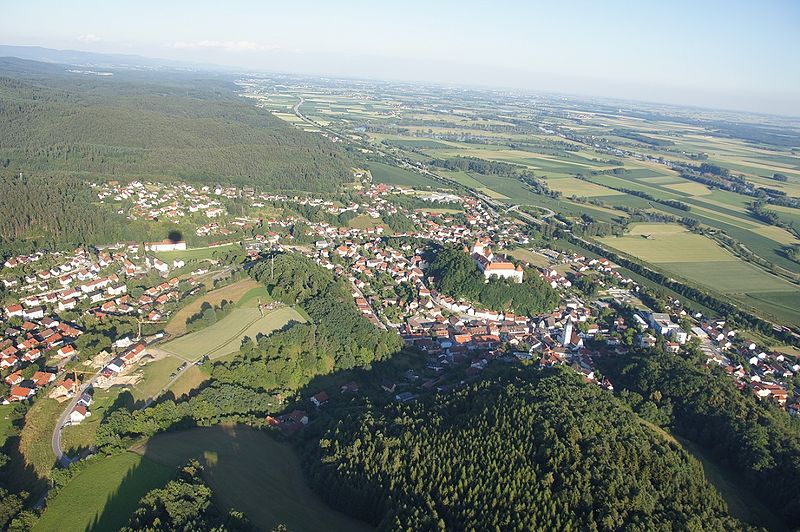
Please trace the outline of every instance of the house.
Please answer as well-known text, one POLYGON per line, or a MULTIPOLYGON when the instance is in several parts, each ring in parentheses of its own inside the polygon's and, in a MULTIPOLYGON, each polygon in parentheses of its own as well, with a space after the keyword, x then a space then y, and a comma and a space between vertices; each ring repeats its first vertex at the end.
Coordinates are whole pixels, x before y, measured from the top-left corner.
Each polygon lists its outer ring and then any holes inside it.
POLYGON ((12 373, 5 378, 5 382, 11 386, 16 386, 24 380, 20 371, 17 371, 12 373))
POLYGON ((310 401, 318 408, 327 403, 329 399, 328 394, 324 391, 322 391, 311 397, 310 401))
POLYGON ((359 390, 359 386, 356 382, 352 381, 341 386, 341 392, 344 393, 357 393, 359 390))
POLYGON ((73 356, 78 353, 73 345, 65 345, 58 349, 57 353, 59 357, 64 358, 73 356))
POLYGON ((10 391, 8 399, 10 401, 22 401, 27 399, 35 395, 35 390, 30 388, 19 386, 13 386, 10 391))
POLYGON ((56 376, 54 373, 38 371, 33 374, 32 380, 36 385, 38 387, 42 387, 47 385, 55 380, 56 376))
POLYGON ((83 404, 77 404, 70 414, 69 419, 71 424, 79 424, 85 419, 92 415, 83 404))

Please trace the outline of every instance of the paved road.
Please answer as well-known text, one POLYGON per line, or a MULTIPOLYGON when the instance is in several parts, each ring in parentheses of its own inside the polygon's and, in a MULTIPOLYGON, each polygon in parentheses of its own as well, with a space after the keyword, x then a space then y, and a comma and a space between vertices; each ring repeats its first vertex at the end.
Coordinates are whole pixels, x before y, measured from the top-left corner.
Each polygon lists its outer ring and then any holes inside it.
POLYGON ((72 460, 64 454, 61 447, 61 432, 71 413, 77 404, 82 394, 93 385, 94 382, 100 374, 101 369, 87 381, 82 384, 78 392, 68 403, 67 407, 59 418, 54 429, 51 440, 51 444, 53 452, 56 457, 57 464, 61 467, 68 467, 72 460))

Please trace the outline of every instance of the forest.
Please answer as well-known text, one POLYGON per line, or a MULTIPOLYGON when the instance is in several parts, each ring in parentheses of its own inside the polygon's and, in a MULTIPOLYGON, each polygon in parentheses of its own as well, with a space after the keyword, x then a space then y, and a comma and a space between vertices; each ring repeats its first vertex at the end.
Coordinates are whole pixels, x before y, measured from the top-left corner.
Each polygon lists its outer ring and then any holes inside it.
POLYGON ((430 271, 435 279, 437 289, 443 294, 476 302, 492 310, 499 311, 509 310, 519 314, 534 315, 550 311, 558 304, 558 294, 534 271, 526 271, 523 282, 518 284, 506 279, 493 278, 486 282, 483 275, 468 254, 456 247, 446 247, 433 250, 433 257, 430 262, 430 271))
POLYGON ((323 137, 298 130, 237 96, 234 83, 206 74, 207 79, 197 79, 197 74, 169 74, 117 71, 106 77, 75 74, 39 63, 4 57, 0 64, 0 168, 9 174, 25 173, 49 176, 60 174, 122 179, 139 178, 157 179, 174 178, 215 183, 245 184, 272 190, 334 191, 342 183, 352 180, 352 162, 347 152, 323 137))
POLYGON ((612 379, 618 389, 625 389, 629 401, 638 406, 641 399, 653 399, 657 410, 652 412, 652 420, 709 450, 719 462, 743 473, 763 502, 793 528, 800 526, 800 464, 797 459, 800 454, 800 427, 785 412, 766 402, 759 402, 749 390, 739 391, 731 380, 722 370, 707 368, 693 361, 662 353, 646 353, 624 358, 603 358, 600 366, 603 373, 612 379))
POLYGON ((564 369, 539 370, 528 367, 467 385, 449 393, 430 396, 408 403, 392 402, 381 408, 366 400, 360 405, 333 406, 325 425, 306 438, 305 451, 311 483, 331 505, 384 530, 732 530, 744 527, 727 513, 726 507, 716 490, 705 481, 701 465, 663 435, 650 428, 617 399, 564 369))
POLYGON ((341 280, 335 281, 331 273, 307 258, 294 254, 281 254, 275 258, 273 278, 271 266, 264 262, 250 270, 252 276, 267 285, 273 298, 290 305, 299 304, 310 316, 312 324, 294 324, 267 337, 244 338, 240 354, 231 360, 215 362, 211 370, 212 382, 184 402, 166 399, 146 408, 132 412, 123 408, 115 411, 108 416, 98 430, 97 445, 105 453, 119 452, 141 436, 148 437, 163 431, 194 426, 208 426, 224 422, 261 423, 266 415, 275 411, 280 403, 278 397, 294 393, 316 376, 326 374, 336 370, 368 365, 375 361, 384 360, 401 349, 402 341, 397 334, 378 330, 358 312, 352 298, 341 280))

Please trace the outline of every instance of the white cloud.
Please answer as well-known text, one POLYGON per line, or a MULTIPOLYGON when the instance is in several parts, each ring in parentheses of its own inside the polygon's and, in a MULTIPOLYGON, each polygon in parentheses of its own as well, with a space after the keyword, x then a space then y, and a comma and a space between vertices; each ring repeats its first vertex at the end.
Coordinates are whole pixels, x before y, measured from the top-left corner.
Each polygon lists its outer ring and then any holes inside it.
POLYGON ((78 35, 77 40, 83 43, 87 44, 91 43, 95 43, 102 40, 101 38, 94 34, 88 34, 78 35))
POLYGON ((180 41, 167 44, 165 46, 178 49, 214 49, 223 50, 227 52, 243 52, 266 51, 277 49, 276 47, 262 44, 251 41, 228 41, 202 40, 200 41, 180 41))

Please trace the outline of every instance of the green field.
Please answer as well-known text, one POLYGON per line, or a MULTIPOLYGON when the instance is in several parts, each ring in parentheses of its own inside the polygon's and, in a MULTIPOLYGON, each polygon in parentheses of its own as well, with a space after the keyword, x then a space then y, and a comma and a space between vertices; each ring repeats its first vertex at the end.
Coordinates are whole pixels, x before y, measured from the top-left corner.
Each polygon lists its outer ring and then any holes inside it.
POLYGON ((137 507, 142 496, 150 490, 165 485, 175 474, 175 468, 165 466, 133 452, 127 452, 111 457, 97 457, 86 465, 86 469, 81 472, 49 502, 43 514, 32 530, 39 532, 57 532, 69 530, 94 530, 99 531, 118 530, 127 523, 129 517, 137 507))
POLYGON ((758 309, 777 320, 790 324, 800 322, 800 288, 734 256, 706 237, 692 233, 675 224, 635 224, 629 233, 621 237, 608 237, 599 239, 604 244, 637 258, 654 264, 669 274, 703 285, 758 309))
POLYGON ((193 248, 182 251, 154 252, 154 255, 163 261, 170 263, 176 259, 186 261, 200 261, 214 258, 215 253, 223 253, 236 250, 241 248, 240 244, 233 243, 218 246, 193 248))
POLYGON ((442 188, 442 184, 435 180, 424 175, 388 164, 370 161, 367 166, 371 173, 375 183, 381 183, 402 186, 417 187, 422 188, 426 187, 435 188, 442 188))
POLYGON ((242 339, 246 336, 254 339, 259 334, 267 335, 293 321, 300 322, 306 322, 305 318, 292 307, 283 307, 267 312, 261 318, 258 310, 254 308, 235 308, 220 321, 199 331, 188 334, 171 341, 161 346, 164 351, 171 353, 187 361, 195 361, 207 355, 211 358, 221 357, 239 350, 242 339))
POLYGON ((368 526, 331 509, 316 496, 305 483, 298 459, 288 444, 279 443, 263 432, 243 426, 217 426, 160 434, 128 453, 95 459, 50 501, 35 531, 86 530, 117 530, 126 523, 141 497, 148 491, 162 486, 173 477, 177 469, 191 459, 198 459, 205 467, 204 477, 214 491, 215 501, 222 509, 234 508, 245 513, 259 530, 270 530, 283 522, 289 530, 354 531, 370 530, 368 526))

